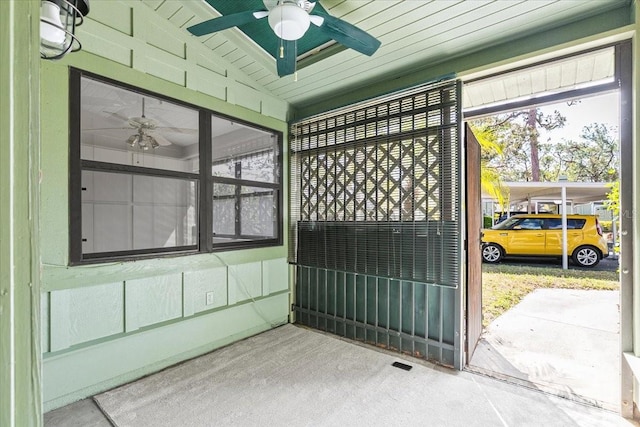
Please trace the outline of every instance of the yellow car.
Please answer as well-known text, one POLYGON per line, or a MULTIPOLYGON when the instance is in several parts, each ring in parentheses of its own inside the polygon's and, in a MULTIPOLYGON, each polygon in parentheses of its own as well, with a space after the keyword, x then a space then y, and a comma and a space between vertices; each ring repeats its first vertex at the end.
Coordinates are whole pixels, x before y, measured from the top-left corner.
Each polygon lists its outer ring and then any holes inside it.
MULTIPOLYGON (((562 256, 562 215, 546 214, 520 214, 511 217, 489 229, 483 229, 482 246, 482 253, 483 261, 490 263, 500 262, 504 257, 515 256, 557 257, 562 256)), ((598 264, 601 259, 608 256, 608 247, 596 215, 567 215, 567 253, 577 265, 585 267, 592 267, 598 264)))

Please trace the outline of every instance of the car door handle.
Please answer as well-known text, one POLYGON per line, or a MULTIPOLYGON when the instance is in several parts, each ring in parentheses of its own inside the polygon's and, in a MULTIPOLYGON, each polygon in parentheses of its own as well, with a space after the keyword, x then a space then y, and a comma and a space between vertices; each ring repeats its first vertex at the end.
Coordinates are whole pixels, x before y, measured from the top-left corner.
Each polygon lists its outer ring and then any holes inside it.
POLYGON ((540 233, 535 235, 537 236, 535 237, 541 237, 545 235, 541 233, 540 233))
POLYGON ((508 236, 508 233, 501 233, 498 235, 503 236, 508 236))

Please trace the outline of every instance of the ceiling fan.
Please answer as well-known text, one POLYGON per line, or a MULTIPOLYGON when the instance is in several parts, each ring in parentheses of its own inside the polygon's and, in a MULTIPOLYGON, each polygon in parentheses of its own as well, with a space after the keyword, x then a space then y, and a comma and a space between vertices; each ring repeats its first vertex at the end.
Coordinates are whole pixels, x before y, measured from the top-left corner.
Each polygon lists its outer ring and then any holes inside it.
POLYGON ((244 12, 234 13, 205 21, 187 28, 188 31, 197 36, 201 36, 233 27, 245 24, 268 17, 268 22, 277 37, 281 38, 280 51, 276 58, 278 75, 281 77, 295 73, 297 53, 296 40, 302 38, 312 23, 320 29, 322 33, 348 48, 352 49, 369 56, 373 55, 379 47, 381 42, 366 32, 347 22, 321 11, 312 11, 316 3, 303 0, 262 0, 267 10, 249 10, 244 12))
POLYGON ((125 142, 133 148, 138 147, 144 150, 153 149, 163 146, 171 145, 171 142, 161 135, 152 132, 157 128, 157 123, 156 121, 145 116, 145 100, 143 96, 142 101, 142 113, 141 117, 132 117, 127 120, 128 124, 133 128, 137 129, 137 132, 129 137, 125 142))
POLYGON ((141 116, 137 117, 126 117, 117 112, 105 112, 128 125, 128 127, 108 128, 83 129, 83 132, 99 132, 119 130, 129 130, 133 129, 135 133, 130 136, 126 139, 126 143, 133 148, 139 148, 143 150, 155 149, 161 146, 167 146, 172 144, 167 138, 155 131, 165 129, 171 132, 186 133, 195 132, 190 129, 183 129, 171 127, 159 127, 156 120, 146 117, 145 112, 145 97, 141 98, 141 116))

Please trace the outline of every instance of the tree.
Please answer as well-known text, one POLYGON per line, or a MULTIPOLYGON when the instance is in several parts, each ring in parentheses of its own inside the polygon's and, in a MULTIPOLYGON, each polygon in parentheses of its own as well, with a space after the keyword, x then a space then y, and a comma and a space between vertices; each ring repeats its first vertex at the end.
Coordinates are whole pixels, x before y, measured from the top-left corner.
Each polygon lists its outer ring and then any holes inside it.
POLYGON ((481 186, 484 192, 497 201, 503 211, 508 207, 509 193, 508 188, 504 187, 499 171, 494 167, 488 165, 489 159, 502 155, 502 147, 497 141, 497 137, 493 128, 482 122, 478 122, 475 124, 470 124, 473 133, 478 141, 481 148, 481 186))
POLYGON ((610 184, 610 191, 607 195, 607 199, 605 202, 606 209, 611 211, 614 218, 618 217, 620 213, 620 181, 616 181, 610 184))
POLYGON ((619 147, 618 140, 612 135, 616 131, 601 123, 593 123, 584 127, 580 135, 581 141, 564 141, 554 147, 553 152, 556 158, 559 159, 560 167, 571 181, 584 182, 610 182, 618 179, 619 157, 619 147))
POLYGON ((563 175, 573 182, 610 182, 618 179, 619 151, 616 129, 601 123, 593 123, 583 128, 578 138, 558 141, 540 141, 539 129, 552 130, 564 126, 565 118, 557 111, 548 115, 541 114, 538 109, 524 111, 475 120, 470 123, 474 130, 480 129, 492 138, 493 144, 499 149, 483 150, 483 166, 492 168, 503 181, 556 181, 563 175), (535 126, 532 124, 535 110, 535 126))
POLYGON ((542 160, 547 153, 541 151, 543 147, 539 140, 540 133, 538 129, 544 129, 548 131, 564 126, 567 119, 556 110, 550 114, 544 114, 536 108, 518 111, 475 120, 471 122, 473 128, 485 128, 491 131, 495 137, 495 142, 500 148, 501 155, 497 155, 495 151, 485 153, 486 165, 500 171, 502 179, 506 181, 537 181, 545 179, 544 170, 542 160))

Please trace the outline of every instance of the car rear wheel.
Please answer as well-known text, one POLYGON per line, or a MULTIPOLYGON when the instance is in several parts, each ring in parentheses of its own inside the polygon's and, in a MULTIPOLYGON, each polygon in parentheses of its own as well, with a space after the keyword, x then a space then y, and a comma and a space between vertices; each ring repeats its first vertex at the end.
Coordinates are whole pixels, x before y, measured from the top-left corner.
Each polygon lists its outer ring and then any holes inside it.
POLYGON ((484 261, 488 263, 496 263, 500 261, 503 257, 502 247, 492 243, 490 243, 483 246, 482 251, 482 256, 484 261))
POLYGON ((592 267, 598 264, 601 257, 599 252, 596 248, 589 246, 579 246, 574 252, 572 256, 573 261, 580 266, 585 267, 592 267))

